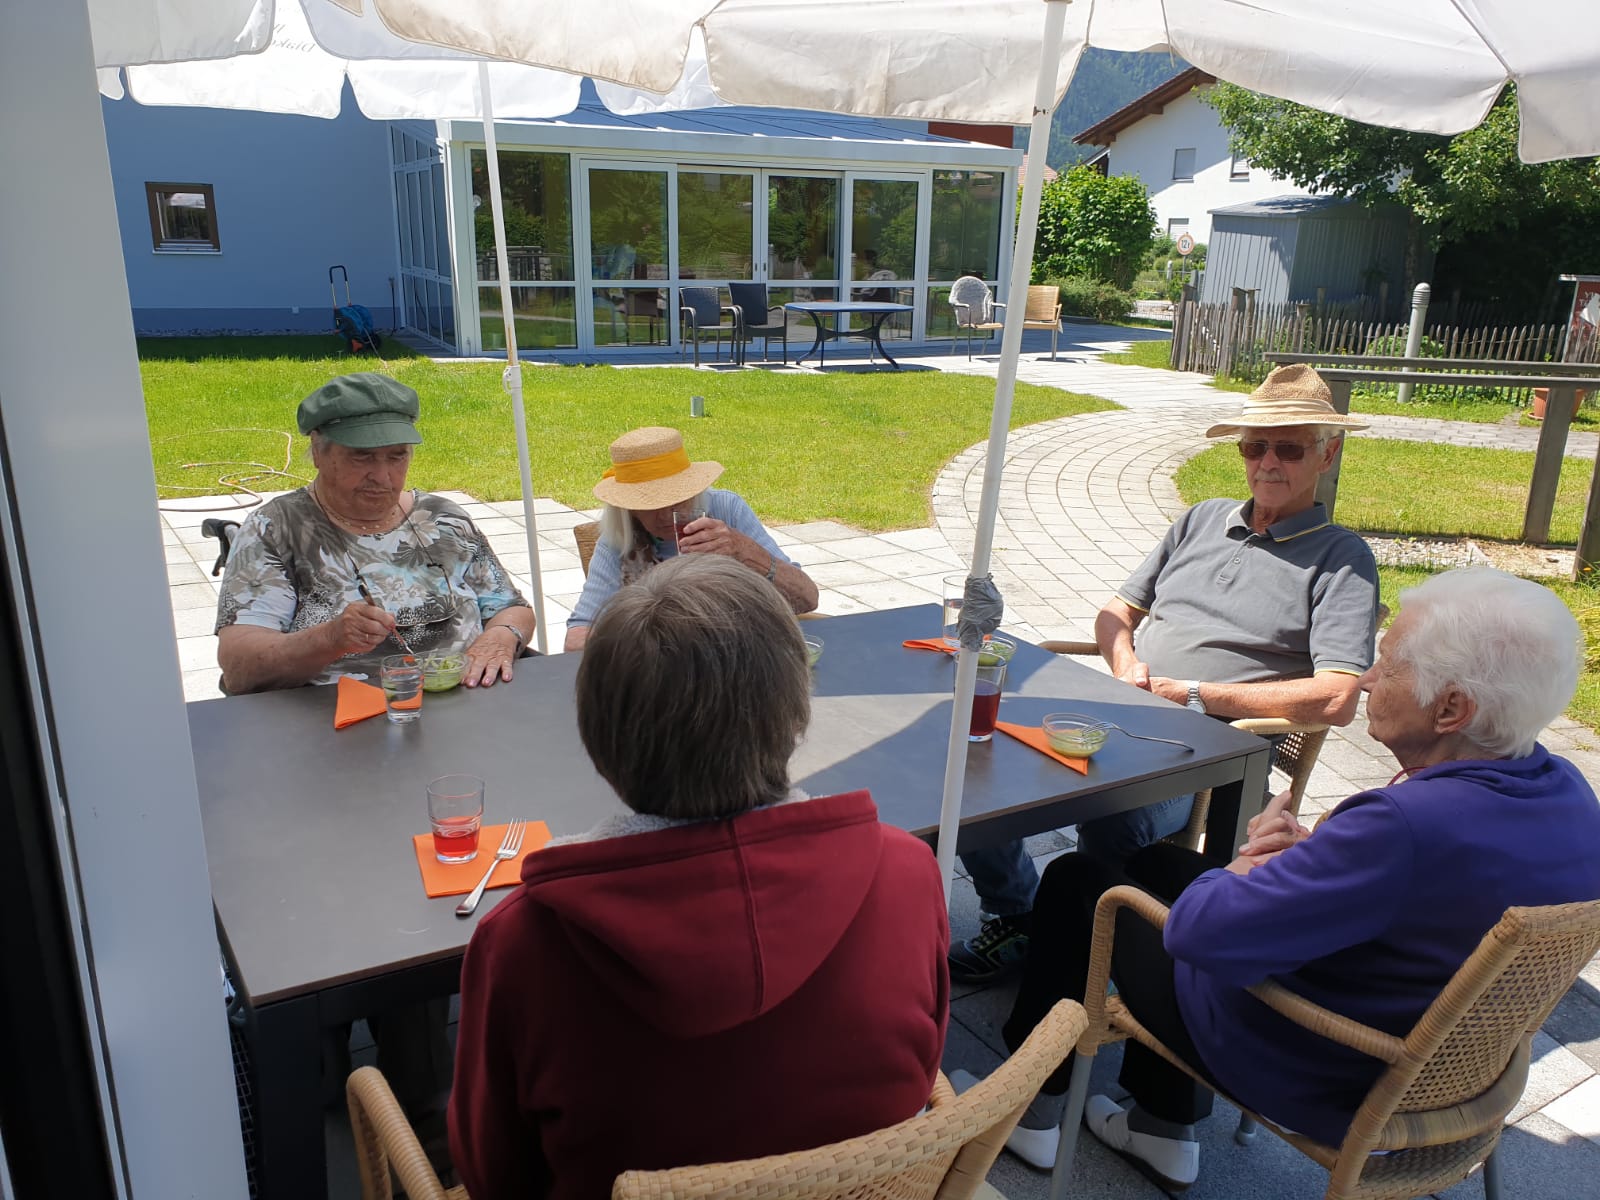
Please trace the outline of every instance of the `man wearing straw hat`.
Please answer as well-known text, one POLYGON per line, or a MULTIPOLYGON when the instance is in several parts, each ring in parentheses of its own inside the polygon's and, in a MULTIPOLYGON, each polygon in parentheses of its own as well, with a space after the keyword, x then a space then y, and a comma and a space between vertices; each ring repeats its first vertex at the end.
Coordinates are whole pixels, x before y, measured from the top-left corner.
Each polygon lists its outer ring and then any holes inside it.
MULTIPOLYGON (((1123 681, 1217 718, 1274 717, 1343 726, 1353 719, 1359 697, 1358 678, 1372 663, 1378 593, 1375 561, 1361 537, 1331 522, 1315 495, 1319 480, 1335 463, 1344 432, 1367 425, 1334 409, 1327 385, 1310 366, 1280 366, 1245 400, 1240 418, 1209 427, 1206 437, 1237 437, 1251 500, 1205 500, 1184 513, 1096 617, 1096 642, 1111 670, 1123 681)), ((952 976, 974 982, 994 979, 1019 966, 1026 953, 1029 917, 1039 877, 1021 842, 963 855, 987 919, 976 937, 951 949, 952 976)), ((1194 797, 1185 794, 1150 806, 1084 823, 1079 828, 1079 848, 1115 862, 1186 827, 1194 797)))
POLYGON ((600 535, 581 595, 569 619, 565 650, 582 649, 590 627, 612 596, 656 564, 680 553, 710 553, 724 555, 760 574, 774 585, 797 614, 816 609, 818 586, 785 555, 745 501, 735 493, 710 487, 724 471, 720 463, 690 461, 678 430, 650 426, 624 434, 610 445, 611 466, 592 491, 604 503, 600 535))

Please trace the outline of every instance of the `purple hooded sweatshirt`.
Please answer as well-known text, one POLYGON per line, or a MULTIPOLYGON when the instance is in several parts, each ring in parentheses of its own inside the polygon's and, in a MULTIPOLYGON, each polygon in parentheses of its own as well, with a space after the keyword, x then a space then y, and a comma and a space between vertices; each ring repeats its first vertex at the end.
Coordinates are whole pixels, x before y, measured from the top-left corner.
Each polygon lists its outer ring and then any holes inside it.
POLYGON ((1233 1096, 1282 1125, 1336 1146, 1384 1064, 1302 1030, 1242 990, 1269 977, 1322 1006, 1397 1036, 1405 1035, 1508 907, 1551 905, 1600 898, 1600 801, 1574 765, 1538 746, 1526 758, 1452 761, 1418 771, 1406 780, 1352 796, 1308 839, 1242 877, 1218 868, 1196 879, 1173 904, 1165 935, 1184 1021, 1206 1065, 1233 1096))

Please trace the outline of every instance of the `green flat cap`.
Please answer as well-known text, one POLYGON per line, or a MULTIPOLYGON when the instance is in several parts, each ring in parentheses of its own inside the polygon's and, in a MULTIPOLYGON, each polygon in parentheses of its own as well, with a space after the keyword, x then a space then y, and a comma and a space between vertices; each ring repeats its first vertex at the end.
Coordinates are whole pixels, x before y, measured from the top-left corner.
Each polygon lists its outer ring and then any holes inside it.
POLYGON ((336 377, 306 397, 300 404, 297 415, 298 428, 303 435, 318 431, 328 440, 351 448, 368 449, 391 445, 420 443, 422 439, 414 424, 420 412, 419 398, 414 390, 391 377, 377 372, 363 372, 336 377))

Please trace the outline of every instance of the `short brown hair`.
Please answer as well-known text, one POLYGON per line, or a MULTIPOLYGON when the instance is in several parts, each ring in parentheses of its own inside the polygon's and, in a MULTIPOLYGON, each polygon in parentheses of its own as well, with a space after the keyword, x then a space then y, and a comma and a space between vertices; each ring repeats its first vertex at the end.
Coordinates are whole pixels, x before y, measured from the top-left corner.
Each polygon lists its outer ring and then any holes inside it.
POLYGON ((672 818, 707 819, 726 817, 783 799, 788 790, 788 763, 810 717, 810 677, 803 637, 787 604, 775 587, 746 567, 717 555, 682 555, 654 567, 611 599, 590 629, 576 681, 577 718, 581 738, 597 770, 633 810, 672 818))

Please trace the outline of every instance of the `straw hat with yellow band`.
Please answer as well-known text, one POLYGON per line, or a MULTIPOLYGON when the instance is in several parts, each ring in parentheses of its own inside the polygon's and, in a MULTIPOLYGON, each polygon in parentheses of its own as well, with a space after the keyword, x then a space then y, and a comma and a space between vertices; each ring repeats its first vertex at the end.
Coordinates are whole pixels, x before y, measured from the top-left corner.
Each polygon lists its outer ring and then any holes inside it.
POLYGON ((610 445, 611 466, 593 490, 594 495, 604 503, 623 509, 644 511, 663 509, 690 499, 707 489, 723 472, 722 464, 714 462, 691 462, 684 448, 681 434, 672 428, 647 427, 622 435, 610 445))
POLYGON ((1262 384, 1245 399, 1240 417, 1233 421, 1216 424, 1207 429, 1205 436, 1213 438, 1240 434, 1248 430, 1314 425, 1356 430, 1368 428, 1368 424, 1334 409, 1330 388, 1315 370, 1302 364, 1291 364, 1274 369, 1262 384))

